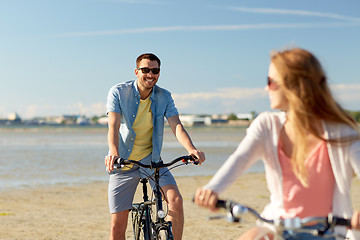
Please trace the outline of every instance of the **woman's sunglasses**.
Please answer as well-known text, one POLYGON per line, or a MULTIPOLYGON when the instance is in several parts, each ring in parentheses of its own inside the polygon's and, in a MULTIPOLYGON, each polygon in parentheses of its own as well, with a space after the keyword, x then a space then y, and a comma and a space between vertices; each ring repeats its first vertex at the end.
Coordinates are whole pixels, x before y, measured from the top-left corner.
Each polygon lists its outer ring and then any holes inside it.
POLYGON ((145 67, 143 68, 137 68, 137 69, 142 71, 142 73, 146 74, 150 72, 150 71, 154 74, 159 74, 160 70, 160 68, 149 68, 145 67))
POLYGON ((270 90, 277 90, 278 88, 278 83, 277 85, 276 81, 269 77, 267 77, 267 86, 268 86, 270 90))

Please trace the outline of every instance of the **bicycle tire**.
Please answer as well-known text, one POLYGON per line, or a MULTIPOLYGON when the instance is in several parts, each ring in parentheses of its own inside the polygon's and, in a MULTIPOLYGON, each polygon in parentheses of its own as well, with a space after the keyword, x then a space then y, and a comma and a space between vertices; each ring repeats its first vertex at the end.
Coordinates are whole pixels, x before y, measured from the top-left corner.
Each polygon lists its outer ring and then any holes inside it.
POLYGON ((150 215, 150 210, 148 206, 144 207, 146 208, 140 210, 138 209, 133 209, 132 212, 132 220, 133 228, 134 240, 151 240, 152 238, 151 220, 150 215))
POLYGON ((171 229, 167 228, 168 229, 163 229, 159 230, 158 234, 157 232, 157 238, 155 239, 160 240, 171 240, 175 239, 173 237, 173 233, 172 235, 171 229))

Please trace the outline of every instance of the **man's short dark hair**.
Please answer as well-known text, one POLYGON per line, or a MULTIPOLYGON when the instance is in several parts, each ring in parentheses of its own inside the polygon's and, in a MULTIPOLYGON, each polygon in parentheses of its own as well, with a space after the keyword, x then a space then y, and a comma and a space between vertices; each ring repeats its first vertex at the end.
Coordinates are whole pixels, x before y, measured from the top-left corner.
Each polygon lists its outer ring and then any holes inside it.
POLYGON ((139 65, 141 61, 141 60, 146 59, 150 60, 151 61, 157 61, 160 68, 161 61, 160 60, 155 54, 151 53, 145 53, 143 54, 142 54, 137 58, 136 63, 137 67, 139 67, 139 65))

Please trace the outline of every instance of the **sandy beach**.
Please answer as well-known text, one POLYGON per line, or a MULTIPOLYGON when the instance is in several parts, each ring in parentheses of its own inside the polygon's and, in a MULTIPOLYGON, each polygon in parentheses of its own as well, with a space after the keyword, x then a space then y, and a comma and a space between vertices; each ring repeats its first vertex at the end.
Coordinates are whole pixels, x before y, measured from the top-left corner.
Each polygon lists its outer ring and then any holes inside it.
MULTIPOLYGON (((42 240, 65 239, 108 239, 110 216, 108 212, 107 195, 107 182, 98 182, 97 183, 85 184, 71 186, 59 185, 35 188, 21 189, 0 192, 0 239, 4 240, 37 239, 42 240)), ((254 219, 249 216, 243 224, 229 223, 225 219, 211 220, 206 220, 210 216, 221 214, 223 212, 212 213, 206 209, 199 208, 190 201, 196 189, 209 181, 210 177, 178 177, 177 182, 184 198, 185 218, 185 227, 183 239, 235 239, 250 226, 254 225, 254 219)), ((229 198, 250 206, 260 211, 269 200, 269 194, 265 184, 265 178, 263 173, 245 174, 225 192, 220 197, 229 198)), ((360 179, 353 180, 352 195, 353 204, 356 209, 360 209, 360 179)), ((132 239, 131 225, 128 224, 127 239, 132 239)), ((140 199, 139 190, 134 198, 140 199)))

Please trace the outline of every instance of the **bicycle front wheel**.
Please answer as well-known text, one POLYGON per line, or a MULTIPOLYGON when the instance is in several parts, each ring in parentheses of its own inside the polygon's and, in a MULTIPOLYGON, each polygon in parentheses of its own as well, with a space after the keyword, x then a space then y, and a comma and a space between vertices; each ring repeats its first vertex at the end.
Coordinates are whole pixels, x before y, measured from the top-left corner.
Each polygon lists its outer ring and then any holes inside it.
POLYGON ((150 240, 152 239, 151 220, 149 215, 149 209, 147 208, 146 210, 140 211, 134 211, 132 215, 132 222, 133 226, 134 240, 150 240))
POLYGON ((134 240, 147 240, 146 236, 143 230, 144 227, 142 221, 140 219, 136 219, 133 223, 134 240))
POLYGON ((157 235, 157 240, 173 240, 173 236, 171 230, 169 229, 163 229, 159 230, 159 231, 157 235))

